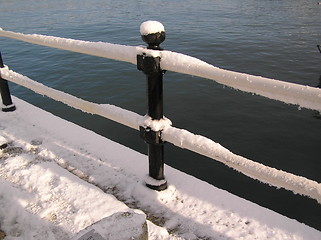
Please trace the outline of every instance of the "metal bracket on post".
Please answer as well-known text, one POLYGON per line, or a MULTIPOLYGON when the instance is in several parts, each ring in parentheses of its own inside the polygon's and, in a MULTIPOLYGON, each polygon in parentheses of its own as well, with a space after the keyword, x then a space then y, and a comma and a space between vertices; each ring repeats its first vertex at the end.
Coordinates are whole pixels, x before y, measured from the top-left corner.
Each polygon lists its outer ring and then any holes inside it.
MULTIPOLYGON (((163 118, 163 74, 165 73, 160 66, 160 57, 147 56, 147 54, 140 55, 137 55, 137 69, 143 72, 147 77, 147 105, 148 115, 154 120, 159 120, 163 118)), ((164 143, 161 138, 161 131, 154 131, 148 127, 140 127, 140 135, 148 145, 149 169, 149 177, 145 184, 150 188, 159 191, 167 189, 167 182, 164 177, 164 143)), ((165 40, 165 33, 163 25, 161 23, 153 21, 148 21, 141 24, 140 29, 142 39, 148 44, 148 49, 157 50, 162 50, 159 45, 161 43, 165 40)))
MULTIPOLYGON (((2 110, 4 112, 10 112, 15 110, 16 108, 12 101, 8 84, 8 81, 4 79, 1 78, 1 74, 0 76, 0 91, 3 105, 2 110)), ((1 51, 0 53, 0 68, 4 68, 3 59, 2 61, 1 51)))
POLYGON ((161 131, 154 131, 149 127, 144 127, 140 126, 140 137, 148 144, 159 145, 163 145, 165 143, 161 138, 161 131))

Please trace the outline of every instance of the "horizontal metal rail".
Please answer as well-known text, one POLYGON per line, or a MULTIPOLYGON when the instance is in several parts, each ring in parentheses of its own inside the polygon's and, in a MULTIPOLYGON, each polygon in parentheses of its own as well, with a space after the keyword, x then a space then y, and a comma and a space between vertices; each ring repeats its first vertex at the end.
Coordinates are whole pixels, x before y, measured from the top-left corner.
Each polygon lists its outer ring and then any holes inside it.
POLYGON ((31 90, 41 95, 46 96, 76 109, 82 110, 84 112, 98 115, 117 122, 134 129, 139 130, 139 126, 141 125, 143 117, 135 113, 118 107, 113 105, 107 104, 100 104, 94 103, 78 98, 74 96, 52 88, 48 87, 29 78, 11 70, 7 68, 0 68, 0 76, 8 81, 15 83, 31 90))
POLYGON ((0 29, 0 37, 5 37, 40 45, 87 54, 130 63, 137 65, 136 55, 141 54, 157 57, 158 55, 161 59, 160 65, 162 69, 200 77, 212 80, 224 85, 247 92, 252 93, 276 100, 291 104, 298 105, 304 108, 316 110, 321 112, 321 89, 272 79, 248 74, 235 72, 221 69, 196 58, 182 54, 164 50, 162 51, 156 51, 137 46, 138 47, 99 42, 93 42, 63 38, 34 34, 27 34, 17 33, 0 29))
POLYGON ((291 191, 296 194, 305 195, 317 200, 320 205, 321 203, 321 184, 315 181, 280 170, 270 167, 264 165, 235 154, 219 144, 205 137, 191 133, 185 130, 172 127, 167 127, 162 132, 162 136, 163 140, 171 143, 179 147, 184 148, 215 160, 223 163, 247 176, 278 188, 283 188, 291 191))
POLYGON ((0 76, 9 81, 25 87, 39 94, 44 95, 70 106, 88 113, 99 115, 137 130, 139 130, 139 126, 148 126, 157 131, 162 130, 162 139, 175 145, 181 148, 187 149, 223 163, 232 168, 252 178, 279 188, 281 187, 292 191, 296 194, 301 194, 312 198, 316 200, 321 204, 321 184, 315 181, 299 176, 269 167, 237 155, 212 140, 202 136, 194 134, 186 130, 172 127, 170 121, 163 120, 158 123, 136 113, 108 104, 98 104, 86 101, 66 93, 50 88, 27 77, 10 70, 7 68, 0 68, 0 76))

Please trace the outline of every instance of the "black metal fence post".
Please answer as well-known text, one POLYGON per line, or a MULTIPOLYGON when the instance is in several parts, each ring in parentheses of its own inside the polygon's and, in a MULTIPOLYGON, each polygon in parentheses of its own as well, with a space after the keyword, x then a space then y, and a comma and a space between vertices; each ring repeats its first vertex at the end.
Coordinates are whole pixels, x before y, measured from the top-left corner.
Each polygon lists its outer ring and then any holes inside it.
MULTIPOLYGON (((12 101, 8 84, 8 81, 4 79, 1 78, 1 74, 0 76, 0 91, 3 104, 2 111, 5 112, 10 112, 15 110, 16 108, 12 101)), ((4 68, 4 66, 1 53, 0 51, 0 68, 4 68)))
MULTIPOLYGON (((148 56, 144 54, 142 55, 137 55, 137 68, 147 76, 147 107, 148 115, 154 120, 159 120, 163 118, 163 77, 164 71, 160 67, 160 57, 148 56)), ((147 181, 146 184, 149 188, 160 191, 167 188, 167 183, 164 177, 164 143, 161 139, 161 131, 155 131, 148 127, 147 128, 141 127, 140 130, 141 136, 148 145, 149 169, 149 177, 157 181, 147 181)), ((165 31, 159 31, 161 32, 142 34, 142 38, 148 45, 148 49, 157 50, 162 50, 159 45, 161 43, 165 40, 165 31)))

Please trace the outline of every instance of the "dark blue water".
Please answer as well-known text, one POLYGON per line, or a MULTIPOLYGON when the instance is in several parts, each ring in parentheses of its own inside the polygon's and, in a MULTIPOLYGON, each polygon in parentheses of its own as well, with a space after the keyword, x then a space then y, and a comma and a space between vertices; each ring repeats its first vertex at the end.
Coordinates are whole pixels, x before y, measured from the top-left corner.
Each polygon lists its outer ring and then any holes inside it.
MULTIPOLYGON (((316 1, 296 0, 213 0, 155 1, 57 0, 26 0, 0 1, 0 25, 3 29, 27 33, 37 33, 93 41, 103 41, 131 45, 143 45, 138 32, 142 21, 153 19, 164 23, 168 39, 161 45, 166 49, 194 56, 221 68, 312 86, 320 85, 321 65, 321 55, 315 45, 321 44, 321 7, 316 1)), ((321 121, 319 113, 234 90, 205 79, 167 72, 164 81, 165 115, 172 120, 173 125, 210 138, 238 154, 261 163, 321 182, 321 121)), ((114 104, 145 115, 145 76, 133 65, 100 58, 57 50, 1 38, 0 47, 5 62, 10 68, 35 80, 93 102, 114 104)), ((166 163, 228 191, 321 230, 321 207, 316 201, 264 185, 248 178, 214 161, 166 143, 165 152, 166 163)), ((137 132, 110 121, 74 110, 18 86, 10 85, 13 94, 55 114, 145 154, 146 147, 137 132)))

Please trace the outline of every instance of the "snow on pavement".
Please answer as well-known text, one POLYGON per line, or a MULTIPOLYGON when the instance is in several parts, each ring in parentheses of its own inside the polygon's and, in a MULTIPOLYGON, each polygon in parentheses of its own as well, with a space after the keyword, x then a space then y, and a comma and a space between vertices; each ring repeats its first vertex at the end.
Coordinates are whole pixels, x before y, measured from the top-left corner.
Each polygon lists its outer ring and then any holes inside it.
POLYGON ((17 98, 12 98, 18 110, 8 113, 0 112, 0 135, 7 140, 8 147, 1 150, 0 157, 0 227, 7 235, 5 239, 69 239, 84 228, 116 212, 127 211, 143 211, 147 216, 149 239, 292 239, 321 239, 321 232, 226 192, 170 167, 165 166, 165 175, 169 185, 168 190, 157 192, 146 188, 143 181, 148 171, 148 160, 146 156, 71 123, 54 116, 17 98))

